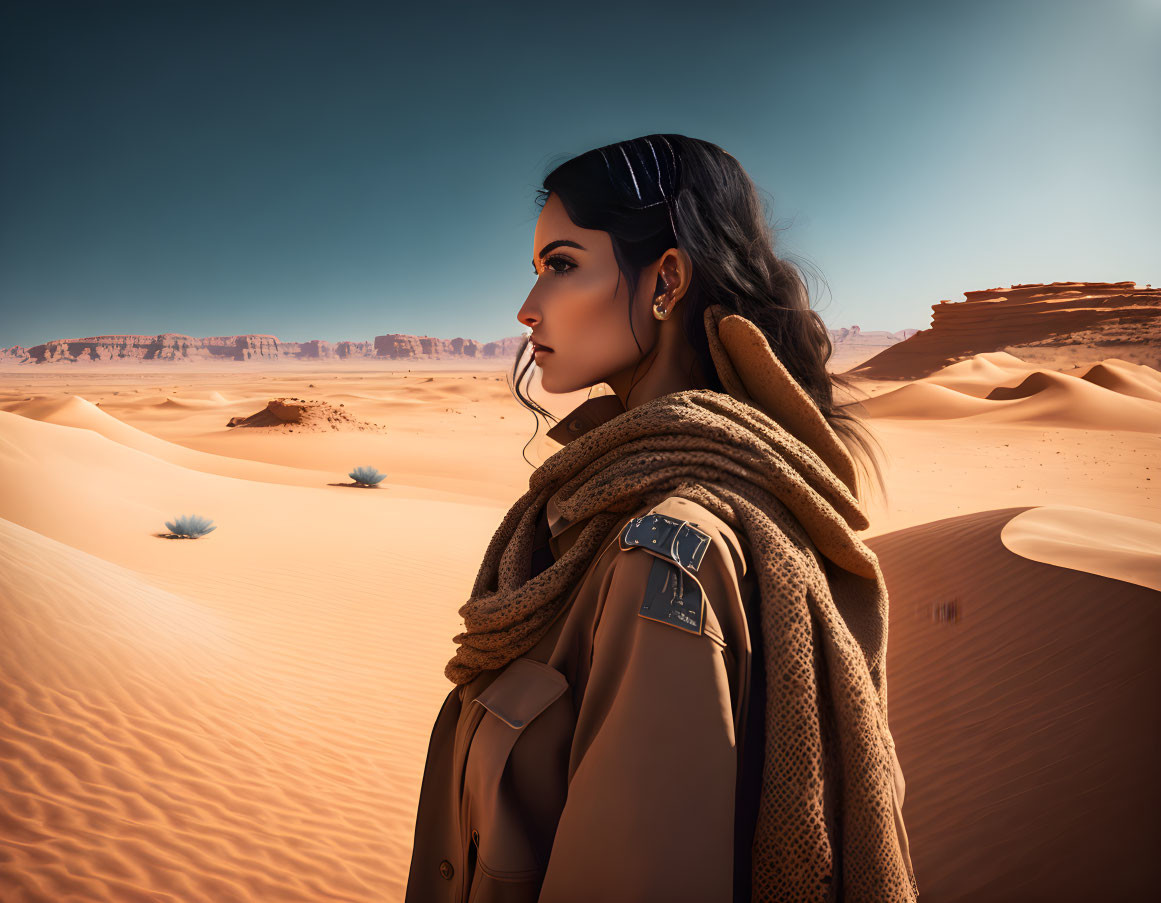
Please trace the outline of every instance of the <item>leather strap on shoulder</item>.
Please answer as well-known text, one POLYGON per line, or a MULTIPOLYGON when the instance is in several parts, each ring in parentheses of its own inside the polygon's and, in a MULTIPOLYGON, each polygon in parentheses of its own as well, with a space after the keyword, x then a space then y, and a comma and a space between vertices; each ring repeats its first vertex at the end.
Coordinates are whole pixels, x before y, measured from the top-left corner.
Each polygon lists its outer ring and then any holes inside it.
POLYGON ((696 572, 709 546, 710 536, 690 522, 655 513, 649 513, 629 521, 620 534, 619 545, 622 550, 640 547, 668 558, 690 571, 696 572))

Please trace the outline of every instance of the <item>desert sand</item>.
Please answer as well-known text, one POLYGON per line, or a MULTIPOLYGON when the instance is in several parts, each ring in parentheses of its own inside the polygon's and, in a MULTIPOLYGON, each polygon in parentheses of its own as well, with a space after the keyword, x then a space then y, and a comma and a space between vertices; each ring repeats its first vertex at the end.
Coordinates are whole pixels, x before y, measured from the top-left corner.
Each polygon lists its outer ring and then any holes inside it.
MULTIPOLYGON (((381 901, 402 899, 427 736, 450 685, 442 672, 484 549, 508 505, 525 491, 532 468, 557 447, 510 395, 505 371, 412 365, 412 370, 335 364, 287 367, 25 365, 0 372, 0 790, 0 899, 7 901, 381 901), (340 407, 351 417, 311 426, 226 427, 283 396, 340 407), (218 529, 196 540, 167 538, 166 522, 182 512, 210 517, 218 529), (388 476, 374 489, 351 486, 350 469, 372 465, 388 476)), ((910 382, 861 380, 861 407, 884 447, 888 495, 866 498, 873 527, 862 535, 879 555, 890 593, 889 679, 891 724, 907 783, 904 809, 922 900, 1134 900, 1152 889, 1161 742, 1161 372, 1116 358, 1054 368, 997 352, 980 354, 910 382)), ((538 393, 537 400, 560 416, 585 398, 538 393)))

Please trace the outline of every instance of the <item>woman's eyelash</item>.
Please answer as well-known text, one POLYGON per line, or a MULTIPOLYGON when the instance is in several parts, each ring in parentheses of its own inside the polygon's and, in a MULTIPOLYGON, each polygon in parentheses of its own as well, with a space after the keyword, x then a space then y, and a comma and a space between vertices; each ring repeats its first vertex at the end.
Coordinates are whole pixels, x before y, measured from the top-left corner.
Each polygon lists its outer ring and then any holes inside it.
POLYGON ((565 275, 571 268, 575 266, 572 262, 561 256, 554 255, 544 259, 546 269, 551 268, 555 275, 565 275), (552 266, 555 261, 566 265, 565 269, 557 269, 552 266))

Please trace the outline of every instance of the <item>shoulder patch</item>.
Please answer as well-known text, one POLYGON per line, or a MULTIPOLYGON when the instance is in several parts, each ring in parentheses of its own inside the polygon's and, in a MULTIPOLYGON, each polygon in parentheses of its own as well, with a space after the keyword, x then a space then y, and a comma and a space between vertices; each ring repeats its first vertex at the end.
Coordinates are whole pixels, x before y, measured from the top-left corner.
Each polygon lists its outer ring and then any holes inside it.
POLYGON ((639 547, 668 558, 689 571, 697 571, 709 546, 710 536, 690 522, 655 513, 650 513, 630 520, 620 535, 619 545, 622 550, 639 547))
POLYGON ((701 588, 696 579, 683 573, 681 568, 660 557, 654 557, 639 616, 670 625, 700 636, 703 628, 705 599, 701 588))

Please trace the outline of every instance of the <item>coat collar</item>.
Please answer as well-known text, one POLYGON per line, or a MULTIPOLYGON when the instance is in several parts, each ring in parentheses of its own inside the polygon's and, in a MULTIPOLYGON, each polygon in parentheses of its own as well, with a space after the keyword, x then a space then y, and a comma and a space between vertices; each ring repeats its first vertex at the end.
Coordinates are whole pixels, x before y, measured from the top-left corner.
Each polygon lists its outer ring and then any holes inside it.
MULTIPOLYGON (((548 436, 562 445, 567 445, 570 441, 626 411, 618 397, 614 394, 589 398, 560 420, 557 424, 547 431, 548 436)), ((550 534, 555 538, 565 531, 573 523, 562 515, 557 507, 554 493, 547 501, 545 511, 550 534)))
POLYGON ((593 397, 587 400, 574 409, 547 432, 548 436, 563 445, 618 415, 626 411, 617 395, 613 394, 593 397))

